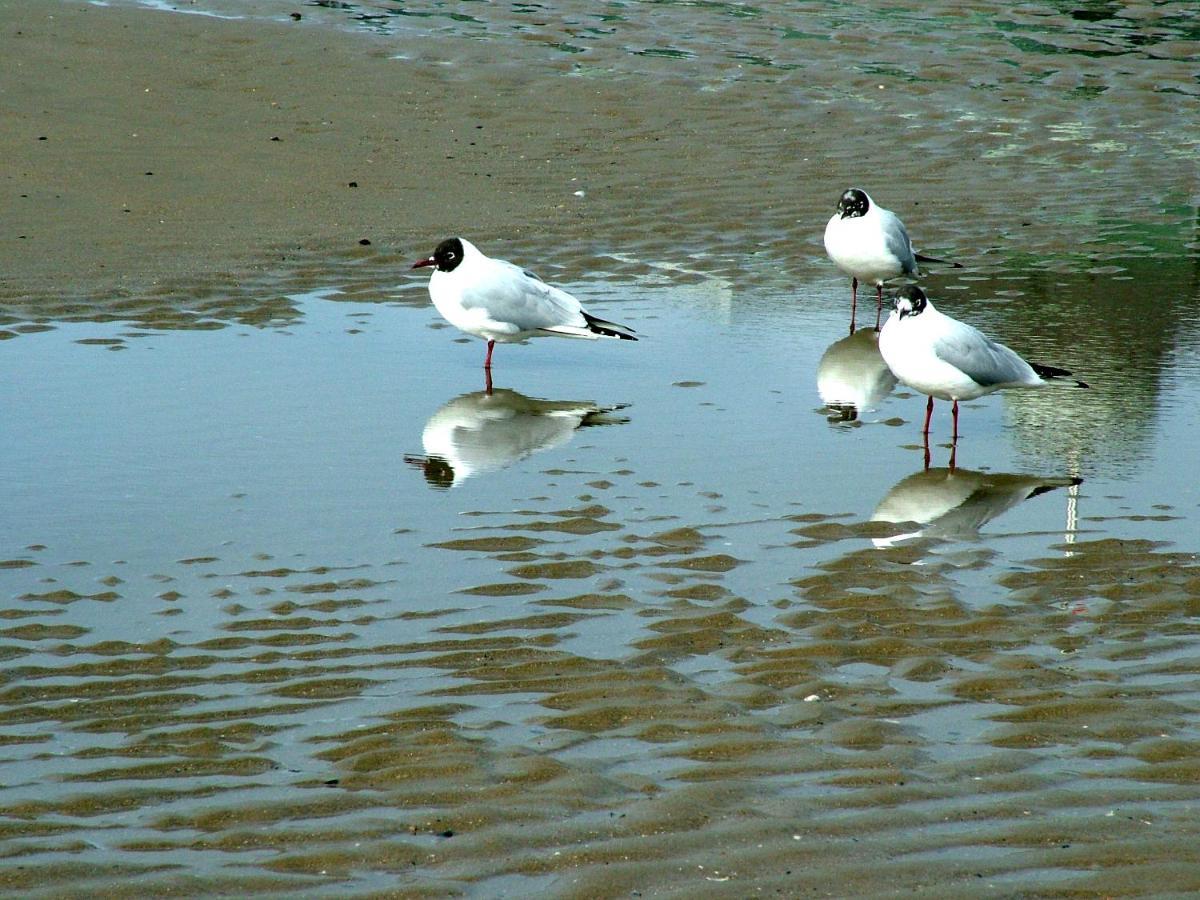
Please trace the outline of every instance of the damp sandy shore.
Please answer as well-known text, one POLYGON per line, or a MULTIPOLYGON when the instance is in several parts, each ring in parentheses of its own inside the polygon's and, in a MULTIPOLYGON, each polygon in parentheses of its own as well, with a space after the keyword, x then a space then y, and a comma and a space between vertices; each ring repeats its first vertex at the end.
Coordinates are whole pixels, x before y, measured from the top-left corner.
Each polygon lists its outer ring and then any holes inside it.
MULTIPOLYGON (((297 24, 241 22, 82 4, 30 2, 0 7, 0 30, 4 35, 0 88, 6 113, 0 145, 6 164, 0 206, 0 289, 4 296, 137 293, 179 279, 279 266, 289 252, 353 250, 364 240, 387 245, 399 234, 427 234, 429 242, 451 229, 490 230, 517 222, 517 231, 566 215, 568 165, 561 132, 586 131, 589 120, 621 106, 618 92, 584 84, 508 82, 492 97, 480 97, 476 85, 394 60, 381 42, 297 24), (545 114, 560 122, 552 132, 532 126, 545 114)), ((588 154, 591 168, 614 163, 617 142, 604 139, 571 148, 588 154)))
POLYGON ((922 250, 947 250, 986 269, 1002 253, 1106 252, 1122 239, 1106 230, 1107 217, 1155 223, 1164 205, 1185 204, 1195 186, 1187 44, 1165 40, 1149 49, 1153 60, 1119 71, 1094 54, 1070 18, 1042 12, 1017 25, 1052 31, 1062 46, 1022 55, 984 30, 957 48, 954 66, 938 64, 939 32, 908 28, 901 39, 891 18, 864 18, 805 45, 806 70, 743 68, 718 52, 694 63, 619 53, 600 77, 570 77, 563 64, 512 56, 509 45, 434 35, 413 40, 315 25, 306 11, 301 21, 242 21, 70 2, 32 2, 0 6, 0 94, 6 113, 0 144, 6 163, 0 208, 0 299, 82 297, 99 300, 150 291, 161 293, 198 278, 222 288, 260 272, 287 269, 297 255, 363 254, 393 266, 451 232, 529 244, 542 260, 591 242, 670 254, 671 247, 730 255, 730 273, 744 272, 746 255, 766 250, 801 279, 821 271, 820 230, 843 186, 869 180, 900 214, 919 218, 922 250), (622 70, 631 57, 642 70, 622 70))
POLYGON ((692 214, 687 205, 722 203, 711 191, 748 196, 768 159, 748 157, 734 144, 709 145, 705 131, 714 123, 736 132, 740 114, 727 101, 668 81, 630 78, 609 82, 564 78, 480 59, 470 66, 450 65, 434 50, 423 60, 396 59, 397 47, 383 38, 296 23, 246 22, 79 3, 36 2, 0 8, 6 50, 0 63, 7 121, 0 133, 0 150, 8 162, 0 205, 0 299, 84 299, 89 305, 138 294, 188 293, 197 282, 221 290, 262 272, 286 271, 298 257, 391 254, 386 263, 401 268, 448 233, 500 235, 509 240, 542 233, 542 246, 585 240, 599 229, 608 238, 663 230, 650 211, 666 203, 685 222, 692 214), (687 160, 689 184, 679 191, 680 160, 687 160))
POLYGON ((1197 491, 1178 466, 1200 453, 1195 178, 1196 93, 1190 23, 1166 6, 1121 5, 1121 22, 1046 4, 786 5, 787 31, 771 6, 627 2, 620 22, 578 54, 546 49, 595 11, 564 2, 541 34, 507 27, 532 4, 453 4, 486 13, 482 39, 450 17, 397 34, 343 31, 353 17, 303 4, 301 21, 236 21, 76 2, 0 3, 0 420, 0 772, 0 894, 10 896, 717 897, 781 896, 1056 897, 1194 895, 1200 885, 1200 578, 1197 491), (943 404, 934 423, 933 469, 921 468, 922 398, 898 389, 861 401, 854 420, 822 406, 822 369, 865 396, 884 365, 867 328, 846 339, 849 285, 822 254, 819 233, 841 188, 864 180, 920 234, 920 249, 965 263, 922 281, 951 308, 1040 361, 1074 367, 1092 390, 993 397, 967 404, 953 473, 943 404), (410 260, 454 230, 539 271, 645 337, 640 343, 544 341, 497 350, 496 391, 482 392, 482 349, 440 321, 410 260))

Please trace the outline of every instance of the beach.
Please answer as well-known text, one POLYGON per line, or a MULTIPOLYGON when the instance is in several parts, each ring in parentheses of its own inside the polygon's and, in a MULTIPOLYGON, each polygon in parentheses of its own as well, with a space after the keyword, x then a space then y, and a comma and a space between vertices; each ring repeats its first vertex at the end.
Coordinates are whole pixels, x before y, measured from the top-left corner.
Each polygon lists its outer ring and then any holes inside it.
MULTIPOLYGON (((0 206, 0 296, 84 299, 169 291, 181 281, 234 284, 256 273, 284 269, 299 256, 399 254, 399 265, 450 233, 519 242, 537 234, 551 253, 562 243, 619 249, 622 243, 664 245, 675 236, 726 256, 765 251, 796 259, 819 251, 818 238, 798 224, 827 217, 831 195, 867 166, 900 196, 907 178, 927 185, 924 196, 907 196, 899 212, 922 214, 924 248, 954 246, 978 256, 1000 243, 1012 250, 1065 249, 1105 238, 1104 223, 1077 219, 1073 194, 1084 186, 1100 206, 1137 210, 1189 189, 1188 167, 1156 167, 1157 153, 1120 151, 1133 137, 1185 159, 1187 136, 1155 128, 1171 120, 1170 94, 1153 92, 1154 79, 1183 68, 1184 45, 1167 43, 1155 68, 1113 79, 1107 95, 1128 94, 1140 123, 1096 105, 1075 118, 1030 97, 1030 72, 987 63, 972 48, 962 51, 991 91, 983 96, 949 70, 922 63, 911 89, 849 69, 826 81, 799 82, 786 69, 770 76, 787 89, 771 89, 748 67, 724 65, 687 75, 698 63, 635 55, 641 73, 612 68, 602 77, 562 77, 563 64, 526 65, 436 32, 417 41, 301 20, 243 20, 71 2, 34 2, 0 9, 6 45, 4 72, 6 187, 0 206), (1055 227, 1062 218, 1074 219, 1074 232, 1055 227), (983 98, 987 113, 966 112, 983 98)), ((1080 55, 1057 57, 1055 82, 1065 90, 1110 80, 1099 62, 1080 55)), ((824 46, 834 59, 846 47, 851 31, 824 46)))
POLYGON ((373 253, 396 254, 398 268, 450 231, 538 230, 566 218, 587 220, 572 208, 570 180, 583 166, 592 171, 613 165, 618 154, 614 140, 580 142, 571 135, 599 131, 598 121, 622 109, 614 92, 564 81, 554 92, 531 80, 502 83, 494 96, 480 97, 477 86, 394 60, 371 40, 296 23, 260 23, 251 29, 237 21, 71 3, 7 4, 0 14, 6 47, 3 63, 6 122, 0 141, 7 164, 2 216, 3 296, 83 299, 167 291, 182 281, 233 282, 263 268, 286 268, 289 255, 354 253, 369 240, 373 253), (558 120, 552 133, 531 126, 545 116, 558 120))
POLYGON ((1197 825, 1200 490, 1186 476, 1200 447, 1200 260, 1194 19, 1182 5, 657 3, 286 3, 281 0, 37 0, 0 6, 0 654, 1 888, 11 896, 662 897, 836 896, 1019 897, 1193 895, 1200 886, 1197 825), (952 262, 913 273, 937 309, 1082 382, 964 400, 959 436, 942 401, 924 435, 925 395, 898 382, 877 349, 875 286, 859 284, 856 322, 849 279, 824 253, 822 230, 851 185, 903 218, 917 251, 952 262), (409 268, 455 234, 573 294, 594 315, 636 330, 639 340, 501 343, 486 377, 483 342, 450 326, 430 304, 429 270, 409 268))

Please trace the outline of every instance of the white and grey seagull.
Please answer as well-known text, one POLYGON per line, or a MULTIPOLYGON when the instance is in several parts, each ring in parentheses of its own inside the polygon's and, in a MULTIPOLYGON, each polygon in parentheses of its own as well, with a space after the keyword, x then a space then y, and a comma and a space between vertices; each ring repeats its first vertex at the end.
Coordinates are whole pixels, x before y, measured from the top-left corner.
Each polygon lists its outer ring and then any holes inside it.
POLYGON ((919 275, 919 262, 937 263, 961 268, 961 265, 918 254, 915 250, 903 222, 891 211, 876 204, 866 192, 856 188, 850 188, 840 196, 836 212, 828 221, 824 234, 824 243, 828 256, 845 273, 852 277, 852 313, 850 331, 854 331, 858 282, 874 285, 877 291, 877 331, 880 324, 882 305, 882 286, 884 282, 905 275, 919 275))
POLYGON ((958 437, 958 402, 971 400, 1001 389, 1017 387, 1041 387, 1057 379, 1068 379, 1078 387, 1088 387, 1086 383, 1070 379, 1072 373, 1064 369, 1028 362, 1007 346, 992 340, 974 327, 939 312, 919 287, 905 285, 896 292, 893 310, 879 335, 879 352, 900 383, 929 396, 923 432, 928 436, 934 397, 953 402, 954 439, 958 437))
POLYGON ((465 238, 453 237, 440 242, 432 255, 413 264, 412 268, 434 267, 428 284, 433 305, 447 321, 462 331, 488 341, 484 369, 490 369, 495 342, 515 343, 539 336, 555 336, 588 339, 608 338, 637 340, 633 329, 595 317, 583 309, 579 301, 569 293, 546 283, 533 273, 507 261, 487 257, 465 238))

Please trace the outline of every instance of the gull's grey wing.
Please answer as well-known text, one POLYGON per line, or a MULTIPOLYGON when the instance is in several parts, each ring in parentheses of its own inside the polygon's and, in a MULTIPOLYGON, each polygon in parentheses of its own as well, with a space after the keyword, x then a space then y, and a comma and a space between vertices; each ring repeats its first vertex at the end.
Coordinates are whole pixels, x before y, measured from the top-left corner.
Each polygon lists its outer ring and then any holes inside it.
POLYGON ((1039 380, 1028 363, 1008 347, 992 340, 971 326, 960 322, 953 322, 952 327, 946 330, 933 341, 933 351, 938 358, 956 367, 980 385, 989 386, 1027 382, 1035 382, 1039 380))
POLYGON ((463 291, 461 301, 465 308, 485 308, 493 320, 512 323, 522 331, 532 331, 549 327, 568 325, 582 326, 586 324, 578 301, 568 293, 546 283, 534 275, 504 260, 490 260, 491 266, 488 278, 477 286, 463 291))
POLYGON ((913 274, 917 272, 917 266, 914 249, 903 222, 891 211, 877 208, 879 213, 887 251, 895 256, 901 263, 905 274, 913 274))

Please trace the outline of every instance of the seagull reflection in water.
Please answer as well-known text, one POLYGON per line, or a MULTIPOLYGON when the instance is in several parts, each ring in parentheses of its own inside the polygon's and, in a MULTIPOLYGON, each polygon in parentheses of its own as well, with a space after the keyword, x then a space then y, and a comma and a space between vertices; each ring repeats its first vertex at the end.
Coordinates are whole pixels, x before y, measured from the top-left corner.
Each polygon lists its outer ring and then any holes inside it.
POLYGON ((535 453, 555 448, 568 443, 578 429, 590 426, 627 423, 629 418, 614 414, 629 404, 600 405, 586 401, 555 401, 532 398, 510 389, 493 389, 489 382, 487 390, 465 394, 448 401, 430 417, 422 433, 424 456, 405 455, 404 462, 421 468, 430 487, 444 491, 473 476, 505 468, 535 453))
POLYGON ((874 409, 887 397, 897 384, 897 379, 883 359, 878 348, 878 332, 869 329, 858 331, 831 344, 822 355, 817 368, 817 389, 825 407, 834 413, 829 417, 832 422, 856 421, 862 413, 874 409))
POLYGON ((1067 488, 1069 495, 1066 529, 1072 537, 1075 529, 1074 496, 1083 479, 1076 477, 1047 477, 1019 474, 989 473, 951 467, 926 469, 904 478, 887 493, 871 517, 871 522, 914 523, 920 527, 916 530, 874 540, 875 546, 883 548, 920 537, 973 539, 984 525, 1023 502, 1059 488, 1067 488))

